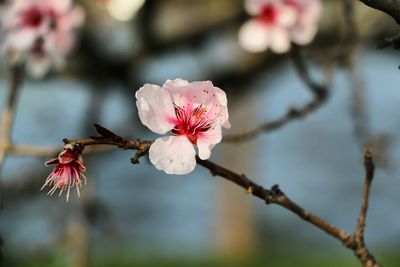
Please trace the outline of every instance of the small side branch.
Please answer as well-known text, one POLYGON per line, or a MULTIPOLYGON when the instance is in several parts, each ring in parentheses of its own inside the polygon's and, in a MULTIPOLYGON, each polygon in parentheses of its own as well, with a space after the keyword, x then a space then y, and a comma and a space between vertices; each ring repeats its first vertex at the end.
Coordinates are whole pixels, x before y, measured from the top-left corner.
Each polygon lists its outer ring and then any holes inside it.
POLYGON ((20 86, 22 82, 21 72, 20 68, 17 66, 11 69, 11 73, 10 88, 8 97, 5 106, 4 111, 2 115, 0 133, 0 167, 3 164, 6 154, 11 142, 11 127, 13 122, 13 118, 15 107, 17 100, 20 86))
POLYGON ((373 256, 368 250, 365 244, 364 238, 364 234, 366 222, 368 206, 370 191, 374 175, 375 166, 373 161, 372 152, 369 150, 365 150, 364 153, 365 180, 361 204, 360 212, 357 221, 357 226, 355 231, 353 235, 353 244, 355 256, 356 255, 365 267, 378 267, 379 265, 373 256))
POLYGON ((378 43, 377 47, 378 49, 382 49, 387 47, 393 45, 395 49, 399 49, 400 47, 400 33, 398 33, 395 35, 390 37, 386 37, 385 39, 378 43))
POLYGON ((358 0, 370 7, 379 10, 389 15, 399 24, 400 24, 400 0, 358 0))
POLYGON ((324 84, 316 83, 311 77, 304 59, 298 46, 294 45, 291 51, 291 57, 293 65, 299 77, 304 83, 313 95, 313 99, 309 102, 300 107, 290 107, 283 116, 275 120, 261 124, 252 129, 238 134, 226 135, 223 138, 222 142, 227 143, 234 143, 246 141, 254 138, 263 133, 271 132, 280 128, 293 121, 303 118, 312 113, 322 106, 326 101, 329 95, 329 91, 328 89, 330 81, 330 74, 327 74, 326 80, 324 84))

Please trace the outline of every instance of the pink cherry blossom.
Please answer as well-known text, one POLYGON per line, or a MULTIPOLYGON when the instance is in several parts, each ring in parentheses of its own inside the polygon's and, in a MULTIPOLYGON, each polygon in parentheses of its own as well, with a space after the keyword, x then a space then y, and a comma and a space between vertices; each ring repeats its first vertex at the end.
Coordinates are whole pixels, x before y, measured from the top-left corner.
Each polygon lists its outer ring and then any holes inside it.
POLYGON ((149 153, 150 160, 156 168, 170 174, 186 174, 191 172, 195 168, 196 162, 195 156, 196 154, 195 147, 197 147, 200 159, 205 159, 209 158, 213 147, 222 140, 222 127, 229 128, 227 101, 225 92, 208 81, 189 82, 181 79, 167 80, 162 87, 151 84, 146 84, 136 92, 136 103, 138 110, 140 119, 144 125, 154 132, 160 134, 165 134, 170 131, 170 135, 156 139, 150 148, 149 153))
POLYGON ((9 0, 6 4, 0 18, 1 32, 3 36, 3 41, 2 48, 5 53, 8 60, 11 64, 26 63, 27 70, 30 75, 34 77, 40 77, 47 73, 52 66, 59 69, 63 67, 66 54, 70 52, 74 45, 75 41, 75 36, 73 30, 81 25, 84 19, 84 13, 82 9, 73 5, 71 0, 9 0))
POLYGON ((239 31, 239 42, 244 49, 250 52, 262 52, 269 48, 276 53, 284 53, 289 50, 292 42, 303 45, 309 43, 315 36, 317 29, 317 24, 320 16, 321 8, 319 0, 245 0, 245 7, 248 13, 253 17, 242 26, 239 31))
POLYGON ((60 190, 59 195, 60 195, 67 190, 66 201, 69 201, 70 189, 76 186, 77 193, 80 197, 80 192, 79 190, 82 185, 82 182, 81 177, 86 185, 86 178, 83 174, 86 168, 82 160, 81 152, 76 149, 73 145, 67 144, 57 158, 55 158, 46 162, 46 166, 56 164, 54 169, 47 178, 44 184, 41 189, 42 190, 47 186, 51 187, 50 192, 49 190, 48 195, 53 195, 55 191, 60 190))

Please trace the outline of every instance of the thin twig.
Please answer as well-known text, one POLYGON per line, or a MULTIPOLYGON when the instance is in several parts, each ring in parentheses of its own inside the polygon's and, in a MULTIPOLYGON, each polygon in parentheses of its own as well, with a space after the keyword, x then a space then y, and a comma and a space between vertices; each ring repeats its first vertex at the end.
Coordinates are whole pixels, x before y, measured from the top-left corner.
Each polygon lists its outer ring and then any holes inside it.
POLYGON ((360 260, 363 264, 363 266, 374 267, 380 266, 378 264, 372 255, 368 253, 365 245, 364 236, 368 206, 370 191, 374 175, 375 166, 373 161, 372 152, 368 149, 364 151, 365 179, 360 211, 357 222, 357 226, 355 231, 353 235, 353 239, 356 246, 355 245, 354 253, 360 260))
MULTIPOLYGON (((60 147, 47 147, 30 145, 10 144, 8 148, 7 153, 8 155, 19 156, 45 157, 52 157, 57 155, 60 151, 60 147)), ((99 146, 93 147, 89 147, 84 151, 86 155, 110 151, 115 149, 106 145, 101 145, 99 146)))
POLYGON ((400 33, 398 33, 395 35, 390 37, 386 37, 385 39, 378 43, 377 47, 378 49, 382 49, 392 45, 397 49, 400 48, 400 33))
POLYGON ((290 107, 283 116, 275 120, 261 124, 250 130, 237 134, 225 135, 223 138, 223 142, 240 142, 247 141, 258 136, 258 135, 278 129, 295 120, 303 118, 312 113, 323 105, 329 96, 330 72, 326 74, 326 80, 324 84, 319 84, 312 79, 299 47, 293 44, 293 48, 291 51, 291 57, 293 65, 298 75, 313 95, 313 99, 309 102, 300 107, 290 107))
POLYGON ((364 188, 362 198, 360 213, 358 219, 357 226, 356 230, 354 234, 355 238, 357 239, 361 238, 364 234, 365 224, 368 206, 369 195, 372 182, 374 175, 374 170, 375 168, 374 163, 372 159, 372 155, 371 151, 367 150, 365 150, 364 155, 364 159, 365 171, 366 169, 364 188))
MULTIPOLYGON (((4 207, 3 182, 3 175, 2 177, 4 162, 7 155, 7 150, 10 144, 12 127, 13 117, 18 96, 19 89, 22 82, 21 71, 20 67, 18 65, 10 68, 11 76, 9 88, 9 93, 2 116, 1 120, 0 137, 0 211, 2 211, 4 207)), ((0 256, 2 253, 3 239, 0 234, 0 256)))
MULTIPOLYGON (((366 246, 363 239, 370 188, 374 172, 374 165, 371 152, 367 149, 364 156, 366 176, 362 204, 356 230, 353 235, 333 225, 302 207, 287 197, 285 193, 280 190, 278 185, 274 185, 271 189, 267 189, 256 183, 245 175, 236 173, 228 169, 214 163, 208 160, 203 160, 196 158, 197 163, 210 171, 212 175, 221 177, 243 188, 254 196, 263 200, 267 204, 276 204, 290 211, 298 216, 305 221, 313 225, 341 242, 346 247, 352 250, 364 267, 378 267, 380 266, 366 246)), ((131 163, 138 163, 138 159, 149 151, 152 141, 134 140, 125 139, 118 135, 96 124, 97 131, 101 136, 80 140, 74 140, 64 139, 64 143, 72 143, 80 146, 83 150, 86 146, 99 145, 109 145, 116 146, 125 150, 136 150, 136 153, 131 163)))
POLYGON ((400 24, 400 0, 358 0, 360 1, 372 8, 379 10, 389 15, 394 19, 395 19, 398 24, 400 24))
POLYGON ((7 151, 10 145, 12 126, 15 108, 18 96, 19 91, 22 81, 22 75, 21 71, 20 66, 16 65, 10 69, 11 76, 9 88, 8 96, 2 116, 1 120, 0 137, 0 212, 3 208, 3 194, 2 175, 4 163, 7 155, 7 151))
POLYGON ((11 142, 11 129, 13 121, 13 118, 15 107, 17 101, 19 90, 22 80, 20 68, 17 66, 11 69, 10 91, 5 106, 1 121, 0 138, 0 166, 3 164, 8 148, 11 142))

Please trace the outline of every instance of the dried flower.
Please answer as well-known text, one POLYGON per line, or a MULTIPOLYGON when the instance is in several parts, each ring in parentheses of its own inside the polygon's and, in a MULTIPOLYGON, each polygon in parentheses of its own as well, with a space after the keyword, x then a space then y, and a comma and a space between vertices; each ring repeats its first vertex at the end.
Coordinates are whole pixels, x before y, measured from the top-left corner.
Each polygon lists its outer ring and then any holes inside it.
POLYGON ((59 196, 65 191, 67 191, 66 200, 67 202, 69 200, 70 190, 71 188, 76 187, 78 196, 80 196, 80 192, 79 190, 82 185, 82 181, 81 178, 83 178, 83 183, 86 184, 86 177, 82 174, 85 172, 86 168, 82 161, 81 150, 75 146, 71 144, 67 144, 57 158, 51 159, 44 164, 47 166, 56 164, 54 169, 47 178, 44 184, 41 189, 42 190, 47 186, 51 187, 50 192, 49 190, 48 195, 53 195, 56 190, 60 189, 59 196))
POLYGON ((150 84, 146 84, 136 92, 137 105, 141 122, 154 132, 160 134, 171 132, 172 135, 156 139, 150 148, 149 153, 150 160, 156 168, 170 174, 186 174, 192 172, 196 164, 195 154, 196 156, 195 147, 197 147, 200 159, 206 159, 210 157, 211 149, 222 140, 222 127, 229 128, 228 112, 226 94, 220 88, 214 87, 210 81, 190 82, 180 79, 174 80, 167 80, 162 87, 150 84))

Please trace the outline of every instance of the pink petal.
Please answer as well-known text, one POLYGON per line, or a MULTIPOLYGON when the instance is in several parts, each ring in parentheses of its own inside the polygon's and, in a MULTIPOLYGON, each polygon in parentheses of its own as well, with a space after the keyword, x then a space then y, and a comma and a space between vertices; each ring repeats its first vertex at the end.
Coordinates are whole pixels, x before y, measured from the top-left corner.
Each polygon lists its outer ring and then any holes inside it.
POLYGON ((186 80, 184 80, 182 79, 178 78, 174 80, 169 80, 169 79, 164 83, 162 87, 168 90, 174 90, 172 89, 182 88, 188 85, 190 83, 186 80))
POLYGON ((196 81, 190 83, 181 79, 177 79, 173 81, 169 80, 162 86, 168 91, 172 97, 174 104, 180 107, 189 113, 194 109, 200 107, 204 108, 206 112, 206 120, 216 122, 220 124, 224 124, 224 128, 229 128, 227 101, 225 92, 219 88, 214 86, 211 81, 196 81))
POLYGON ((5 49, 7 49, 27 50, 31 48, 38 37, 37 31, 36 31, 29 29, 24 29, 16 32, 10 33, 9 33, 5 42, 5 49))
POLYGON ((46 166, 54 164, 58 164, 59 162, 58 158, 53 158, 55 159, 52 159, 48 161, 45 162, 45 164, 46 166))
POLYGON ((159 86, 150 84, 146 84, 138 90, 135 95, 136 99, 137 99, 136 104, 138 109, 140 121, 151 130, 156 133, 160 134, 164 134, 173 129, 174 125, 172 120, 176 119, 174 106, 170 95, 167 90, 164 89, 159 86))
POLYGON ((285 5, 279 5, 279 15, 277 20, 277 26, 286 27, 290 27, 294 25, 295 24, 299 14, 298 13, 293 7, 285 5))
POLYGON ((268 4, 269 2, 269 0, 245 0, 244 6, 246 10, 249 14, 254 16, 259 14, 261 12, 263 5, 268 4))
POLYGON ((195 167, 196 163, 195 154, 195 150, 193 146, 188 139, 184 136, 169 136, 165 137, 159 138, 151 145, 149 152, 149 157, 152 164, 159 170, 161 170, 168 174, 173 174, 180 175, 187 174, 193 171, 195 167))
POLYGON ((47 5, 52 7, 57 13, 63 13, 68 11, 72 5, 72 4, 71 0, 46 0, 41 2, 47 2, 47 5))

